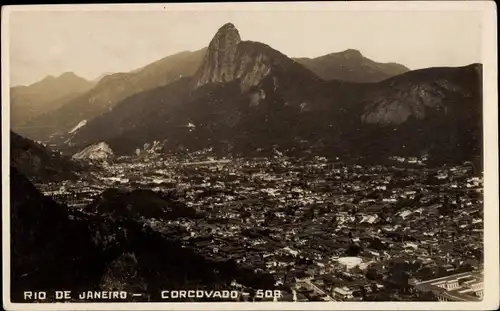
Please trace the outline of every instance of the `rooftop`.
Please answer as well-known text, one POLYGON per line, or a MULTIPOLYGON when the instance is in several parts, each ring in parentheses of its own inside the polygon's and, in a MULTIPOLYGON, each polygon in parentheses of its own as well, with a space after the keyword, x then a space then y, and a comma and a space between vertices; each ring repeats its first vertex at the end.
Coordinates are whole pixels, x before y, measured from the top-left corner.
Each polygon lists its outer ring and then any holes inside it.
POLYGON ((359 257, 342 257, 337 260, 340 264, 345 265, 349 267, 353 267, 362 263, 362 259, 359 257))
POLYGON ((475 295, 476 291, 481 291, 483 288, 484 272, 476 271, 472 271, 470 272, 466 272, 420 282, 416 284, 416 288, 422 291, 431 291, 453 301, 470 301, 481 300, 481 298, 475 295), (462 283, 460 281, 465 279, 469 280, 462 283))

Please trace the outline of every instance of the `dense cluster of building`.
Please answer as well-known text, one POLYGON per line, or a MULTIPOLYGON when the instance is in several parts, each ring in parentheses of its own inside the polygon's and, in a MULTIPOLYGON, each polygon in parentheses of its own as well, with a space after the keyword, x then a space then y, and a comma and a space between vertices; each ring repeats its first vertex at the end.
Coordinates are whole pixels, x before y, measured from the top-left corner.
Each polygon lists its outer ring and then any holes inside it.
POLYGON ((452 299, 437 293, 442 293, 441 280, 445 283, 458 281, 470 287, 456 287, 462 298, 472 291, 477 293, 479 274, 469 272, 481 269, 483 254, 483 211, 482 178, 476 177, 470 164, 432 168, 425 167, 425 159, 411 159, 397 158, 392 165, 358 166, 329 161, 325 158, 293 159, 278 155, 268 158, 240 159, 233 158, 213 159, 204 154, 192 154, 184 157, 150 155, 139 158, 122 158, 115 162, 103 165, 102 170, 94 173, 93 180, 40 185, 44 192, 81 208, 107 187, 147 188, 157 191, 170 191, 174 189, 182 202, 189 206, 207 212, 207 217, 194 219, 182 218, 174 220, 150 219, 141 220, 154 229, 179 239, 187 247, 193 247, 209 257, 222 260, 233 259, 236 264, 272 274, 280 287, 288 294, 283 296, 284 300, 379 300, 452 299), (455 277, 451 280, 445 278, 458 273, 474 275, 474 282, 455 277), (433 295, 420 295, 423 289, 432 285, 441 290, 424 291, 433 295), (438 279, 432 284, 425 281, 438 279))

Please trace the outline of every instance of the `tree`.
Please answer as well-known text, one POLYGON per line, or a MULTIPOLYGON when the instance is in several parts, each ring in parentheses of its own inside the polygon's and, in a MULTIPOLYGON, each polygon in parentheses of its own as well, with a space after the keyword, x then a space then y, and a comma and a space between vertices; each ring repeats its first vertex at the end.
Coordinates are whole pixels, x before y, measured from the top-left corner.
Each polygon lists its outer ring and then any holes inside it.
POLYGON ((349 256, 354 257, 358 256, 361 250, 361 247, 356 243, 351 243, 346 251, 346 255, 349 256))
POLYGON ((368 268, 366 274, 365 273, 366 278, 373 281, 382 279, 384 277, 380 274, 379 274, 375 268, 368 268))
POLYGON ((291 206, 287 206, 285 209, 285 214, 288 216, 294 216, 296 211, 296 207, 291 206))
POLYGON ((362 295, 362 300, 365 301, 367 300, 367 292, 364 286, 362 284, 360 287, 361 297, 362 295))
POLYGON ((334 216, 332 216, 330 223, 333 225, 337 225, 338 223, 338 218, 335 214, 334 216))

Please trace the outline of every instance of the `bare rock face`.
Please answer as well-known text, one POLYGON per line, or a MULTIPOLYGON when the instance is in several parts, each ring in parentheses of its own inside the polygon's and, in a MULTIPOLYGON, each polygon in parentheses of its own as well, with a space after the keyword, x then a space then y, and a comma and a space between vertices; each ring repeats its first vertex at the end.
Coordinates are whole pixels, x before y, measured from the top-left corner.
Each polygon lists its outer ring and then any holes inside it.
POLYGON ((267 50, 257 43, 251 42, 242 42, 239 46, 237 53, 238 61, 236 65, 236 79, 240 79, 240 83, 242 90, 247 90, 253 86, 257 86, 271 71, 272 59, 270 55, 264 51, 267 50))
POLYGON ((109 146, 105 142, 101 142, 87 147, 72 156, 73 159, 82 160, 82 159, 95 160, 105 160, 113 156, 113 152, 109 146))
POLYGON ((425 119, 430 109, 437 112, 441 111, 446 113, 447 108, 442 102, 445 96, 442 90, 429 84, 424 84, 408 87, 395 87, 389 96, 380 96, 374 97, 372 103, 368 105, 365 112, 362 116, 362 120, 367 123, 384 124, 399 124, 403 123, 413 116, 417 119, 425 119))
POLYGON ((243 91, 247 90, 251 87, 259 84, 261 80, 271 72, 272 57, 267 52, 267 46, 247 41, 242 42, 238 31, 233 24, 229 23, 220 28, 210 43, 203 62, 195 76, 194 83, 195 88, 212 83, 224 83, 239 79, 241 87, 243 91))
POLYGON ((365 110, 361 117, 362 122, 370 124, 403 124, 409 119, 424 120, 433 115, 437 114, 445 116, 450 114, 453 110, 457 111, 471 109, 471 104, 465 104, 478 96, 473 94, 479 88, 481 67, 477 65, 471 65, 458 69, 452 68, 433 68, 426 70, 415 71, 410 74, 403 75, 398 78, 389 79, 381 83, 379 88, 375 91, 367 94, 364 102, 365 110), (432 75, 429 78, 429 71, 432 75))
POLYGON ((241 41, 241 39, 238 31, 233 24, 228 23, 220 28, 210 43, 203 62, 196 75, 196 87, 198 87, 210 83, 222 82, 222 83, 231 81, 235 79, 235 61, 238 45, 241 41))

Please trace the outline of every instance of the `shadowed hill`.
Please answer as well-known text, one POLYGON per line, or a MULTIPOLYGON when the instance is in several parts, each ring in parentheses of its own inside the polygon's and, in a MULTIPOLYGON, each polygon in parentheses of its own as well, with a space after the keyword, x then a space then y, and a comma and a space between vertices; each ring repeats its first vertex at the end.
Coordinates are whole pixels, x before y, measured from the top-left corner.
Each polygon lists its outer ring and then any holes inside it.
POLYGON ((468 160, 477 161, 482 158, 482 67, 479 63, 463 67, 451 68, 432 68, 409 72, 379 83, 377 88, 371 90, 364 95, 358 110, 352 111, 353 126, 344 133, 344 140, 351 150, 380 157, 385 157, 394 154, 418 156, 424 154, 431 155, 432 160, 441 163, 453 163, 468 160))
POLYGON ((11 131, 10 134, 10 143, 11 163, 14 167, 32 180, 40 182, 44 182, 58 180, 73 179, 78 178, 77 173, 83 168, 81 164, 73 161, 71 159, 40 144, 23 137, 11 131))
POLYGON ((181 217, 197 217, 196 210, 180 202, 175 201, 170 198, 164 197, 160 194, 150 190, 138 189, 131 191, 116 189, 107 189, 92 203, 85 209, 101 215, 109 215, 115 218, 138 218, 142 217, 160 219, 175 219, 181 217))

